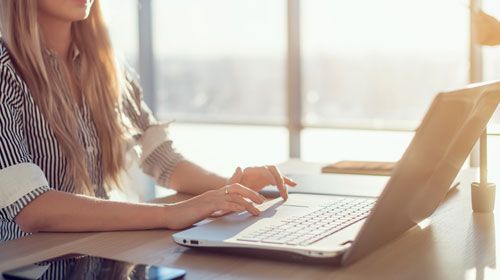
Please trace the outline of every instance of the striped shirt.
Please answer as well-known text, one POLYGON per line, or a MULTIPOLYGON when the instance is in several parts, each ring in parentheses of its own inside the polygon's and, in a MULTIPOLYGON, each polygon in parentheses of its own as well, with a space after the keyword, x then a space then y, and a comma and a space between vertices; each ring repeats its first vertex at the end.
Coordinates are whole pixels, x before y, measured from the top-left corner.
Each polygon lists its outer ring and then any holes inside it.
MULTIPOLYGON (((0 243, 30 234, 21 230, 14 220, 26 205, 42 194, 50 190, 56 190, 71 193, 75 192, 74 184, 67 167, 67 160, 50 127, 30 93, 28 86, 15 68, 5 44, 0 39, 0 243)), ((140 166, 145 173, 151 175, 159 185, 166 186, 172 170, 183 158, 173 147, 168 135, 168 123, 161 123, 156 120, 142 98, 142 91, 135 79, 127 72, 127 80, 133 88, 133 94, 123 94, 123 102, 120 111, 123 119, 128 120, 127 131, 130 135, 129 147, 135 147, 129 150, 141 151, 138 155, 140 166)), ((86 161, 93 188, 97 197, 107 199, 108 194, 105 188, 101 162, 101 150, 93 119, 84 98, 81 107, 77 112, 80 141, 86 152, 86 161)), ((48 50, 49 58, 57 65, 57 57, 48 50)), ((79 54, 75 48, 74 64, 78 62, 79 54)))

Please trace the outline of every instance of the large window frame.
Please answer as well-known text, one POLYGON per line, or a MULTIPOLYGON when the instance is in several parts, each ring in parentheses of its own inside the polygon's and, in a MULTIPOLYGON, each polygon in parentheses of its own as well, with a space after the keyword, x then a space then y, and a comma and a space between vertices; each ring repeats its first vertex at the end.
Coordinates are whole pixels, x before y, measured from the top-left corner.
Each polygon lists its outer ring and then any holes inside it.
MULTIPOLYGON (((301 158, 301 133, 304 128, 320 128, 388 131, 413 132, 416 126, 405 123, 396 123, 392 122, 377 124, 359 122, 355 123, 332 123, 325 125, 304 125, 302 111, 302 102, 303 98, 300 32, 300 6, 301 0, 286 0, 287 49, 286 60, 286 125, 289 135, 289 157, 294 158, 301 158)), ((152 13, 152 0, 138 0, 139 62, 139 71, 146 101, 151 107, 156 112, 155 102, 157 93, 155 80, 156 74, 154 61, 155 55, 153 50, 152 13)), ((469 83, 477 82, 482 80, 483 73, 482 56, 481 46, 474 42, 474 22, 470 16, 469 63, 469 83)), ((241 125, 282 126, 284 124, 252 122, 220 121, 185 119, 176 119, 180 123, 230 124, 241 125)), ((477 144, 470 155, 470 165, 474 167, 479 165, 479 153, 477 144)), ((470 11, 481 8, 481 0, 470 0, 470 11)), ((500 135, 500 133, 488 133, 492 135, 500 135)))

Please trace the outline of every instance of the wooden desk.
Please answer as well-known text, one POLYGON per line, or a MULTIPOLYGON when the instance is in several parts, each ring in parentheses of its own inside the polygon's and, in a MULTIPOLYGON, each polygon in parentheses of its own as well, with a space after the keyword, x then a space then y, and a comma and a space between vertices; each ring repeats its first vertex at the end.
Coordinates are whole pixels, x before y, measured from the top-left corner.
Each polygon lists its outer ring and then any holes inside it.
MULTIPOLYGON (((241 256, 231 256, 198 251, 181 247, 173 243, 170 237, 173 231, 161 230, 122 232, 59 234, 47 233, 34 235, 5 243, 0 245, 0 271, 53 257, 60 254, 72 252, 88 254, 119 259, 127 261, 178 267, 187 270, 187 279, 330 279, 500 279, 500 273, 496 265, 499 234, 495 232, 495 222, 500 225, 498 210, 496 217, 492 214, 473 214, 470 204, 470 179, 475 175, 475 170, 469 170, 463 174, 467 177, 458 189, 450 194, 431 218, 431 224, 425 228, 413 228, 402 236, 364 259, 348 267, 319 266, 249 258, 241 256)), ((295 160, 283 165, 282 169, 289 172, 293 169, 307 173, 319 171, 319 165, 305 164, 295 160)), ((166 200, 183 199, 179 194, 166 200)), ((497 202, 497 211, 500 206, 497 202)))

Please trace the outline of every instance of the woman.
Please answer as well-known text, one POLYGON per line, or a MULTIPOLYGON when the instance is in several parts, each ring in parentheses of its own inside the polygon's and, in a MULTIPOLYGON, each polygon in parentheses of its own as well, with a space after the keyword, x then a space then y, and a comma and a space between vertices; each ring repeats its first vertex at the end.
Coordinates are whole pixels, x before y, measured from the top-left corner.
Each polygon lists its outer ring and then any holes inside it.
POLYGON ((258 216, 259 211, 252 203, 262 203, 264 199, 257 191, 269 184, 278 186, 282 198, 287 199, 286 185, 296 185, 289 179, 282 176, 274 166, 238 169, 230 179, 209 172, 184 158, 174 150, 167 134, 167 126, 157 122, 143 101, 140 88, 130 73, 117 67, 107 32, 103 22, 98 0, 0 0, 0 29, 2 36, 0 47, 0 241, 11 240, 37 231, 68 232, 147 229, 159 228, 182 229, 217 212, 246 211, 258 216), (140 165, 144 172, 152 176, 158 184, 196 195, 187 201, 169 205, 114 202, 107 200, 109 190, 119 185, 118 178, 125 165, 125 151, 135 144, 141 148, 140 165))

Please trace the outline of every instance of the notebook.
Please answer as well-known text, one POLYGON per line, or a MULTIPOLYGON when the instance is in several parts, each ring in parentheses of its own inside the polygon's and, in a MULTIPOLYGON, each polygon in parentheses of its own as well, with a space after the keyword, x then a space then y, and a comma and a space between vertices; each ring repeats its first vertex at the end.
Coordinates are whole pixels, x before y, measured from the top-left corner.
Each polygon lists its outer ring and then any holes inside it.
POLYGON ((331 173, 348 174, 371 175, 390 176, 397 162, 387 162, 365 161, 355 161, 345 160, 330 164, 325 166, 321 168, 322 173, 331 173))

